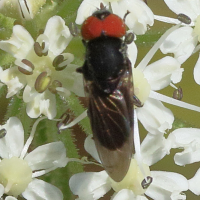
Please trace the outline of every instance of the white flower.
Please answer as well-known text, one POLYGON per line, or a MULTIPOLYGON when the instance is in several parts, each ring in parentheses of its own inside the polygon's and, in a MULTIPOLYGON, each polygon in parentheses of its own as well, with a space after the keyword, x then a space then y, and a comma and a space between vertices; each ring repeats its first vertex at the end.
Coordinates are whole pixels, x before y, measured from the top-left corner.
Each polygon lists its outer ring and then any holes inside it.
POLYGON ((6 16, 14 18, 20 18, 28 20, 33 19, 33 18, 40 8, 41 7, 46 3, 46 0, 36 0, 38 1, 32 0, 1 0, 0 3, 0 12, 6 16))
POLYGON ((180 200, 178 199, 185 200, 186 200, 186 195, 181 191, 187 191, 188 189, 188 181, 185 177, 180 174, 171 172, 159 171, 152 171, 151 174, 152 178, 153 176, 153 181, 145 193, 145 194, 149 196, 153 199, 166 200, 164 199, 180 200))
POLYGON ((59 189, 52 185, 36 178, 37 177, 47 173, 57 168, 66 166, 68 160, 66 156, 66 150, 62 142, 55 142, 43 145, 38 147, 29 153, 27 151, 33 139, 37 124, 41 121, 44 117, 37 120, 33 126, 30 136, 24 145, 24 131, 21 123, 19 119, 15 117, 11 117, 5 125, 0 126, 1 137, 0 140, 0 197, 5 194, 10 196, 5 198, 8 200, 11 199, 16 200, 19 195, 21 195, 28 200, 35 199, 56 200, 54 199, 60 200, 64 199, 62 193, 59 189))
POLYGON ((134 93, 144 106, 136 108, 137 116, 138 118, 145 128, 148 131, 155 134, 160 132, 164 133, 166 129, 171 129, 173 121, 174 121, 174 117, 171 111, 164 106, 159 100, 153 99, 149 97, 151 90, 159 90, 167 86, 171 83, 172 76, 174 72, 179 72, 179 77, 181 77, 182 71, 178 62, 173 58, 168 56, 147 66, 142 67, 140 66, 134 68, 135 62, 137 55, 137 47, 129 49, 129 47, 136 44, 133 43, 128 46, 128 55, 132 62, 133 71, 134 93))
POLYGON ((147 27, 148 25, 152 26, 154 22, 154 17, 152 12, 150 9, 143 1, 139 0, 131 0, 133 1, 125 0, 84 0, 81 4, 78 10, 76 21, 77 24, 82 24, 85 19, 90 16, 100 7, 100 3, 104 3, 102 4, 107 8, 109 8, 109 3, 110 3, 113 13, 117 15, 122 18, 123 18, 125 14, 126 14, 128 10, 130 12, 127 16, 125 22, 129 29, 133 30, 134 33, 138 35, 143 34, 147 31, 147 27))
POLYGON ((171 153, 170 152, 171 147, 169 141, 163 137, 163 134, 159 134, 153 135, 155 134, 148 133, 144 140, 143 141, 141 145, 141 150, 142 158, 144 163, 150 166, 154 164, 160 160, 165 156, 171 153))
POLYGON ((5 51, 11 54, 16 58, 14 66, 1 72, 0 79, 8 88, 7 98, 17 94, 20 90, 24 88, 23 97, 24 102, 27 103, 27 113, 31 118, 36 118, 42 114, 46 115, 50 119, 54 118, 56 114, 56 103, 55 94, 57 93, 64 97, 68 97, 71 91, 80 96, 84 96, 83 89, 83 83, 81 74, 76 73, 77 66, 70 63, 74 60, 74 56, 69 53, 62 53, 70 42, 72 37, 67 26, 65 26, 64 20, 58 16, 54 16, 48 20, 46 27, 43 34, 40 34, 35 43, 31 36, 25 28, 19 25, 13 26, 13 33, 10 40, 0 41, 0 48, 5 51))
MULTIPOLYGON (((164 200, 167 199, 186 199, 186 195, 181 192, 188 190, 188 183, 187 179, 183 176, 177 173, 160 171, 150 171, 148 165, 142 164, 143 168, 145 172, 145 175, 150 176, 154 179, 148 188, 149 189, 143 189, 141 182, 144 180, 144 176, 139 167, 136 160, 132 159, 129 170, 127 174, 124 179, 120 182, 115 182, 109 177, 105 171, 97 172, 88 172, 76 174, 72 176, 69 182, 70 188, 75 195, 78 195, 78 200, 96 200, 103 196, 112 188, 114 189, 115 193, 111 199, 114 200, 147 200, 144 194, 154 199, 164 200)), ((98 158, 97 149, 91 147, 95 147, 94 142, 90 136, 86 139, 85 145, 86 151, 90 150, 89 151, 94 158, 98 158)), ((142 156, 150 152, 146 151, 142 156)), ((153 143, 157 146, 160 145, 157 143, 153 143)))
POLYGON ((183 165, 189 164, 200 161, 200 129, 194 128, 179 128, 181 129, 177 129, 171 133, 167 139, 170 145, 170 148, 178 148, 182 149, 182 152, 176 153, 174 157, 175 163, 178 165, 185 166, 183 165))
POLYGON ((143 125, 147 131, 153 134, 165 133, 166 129, 171 129, 174 118, 173 113, 161 103, 161 101, 166 102, 171 104, 189 109, 200 112, 200 108, 166 96, 160 94, 155 91, 160 90, 170 85, 176 88, 172 83, 176 84, 181 81, 183 69, 182 70, 181 65, 174 57, 167 56, 149 65, 148 64, 153 56, 167 36, 176 29, 179 27, 172 27, 160 38, 137 66, 135 66, 135 62, 137 57, 137 49, 135 44, 131 43, 128 47, 128 56, 132 64, 133 77, 134 87, 134 94, 140 101, 143 106, 141 107, 136 107, 137 116, 140 121, 143 125))
MULTIPOLYGON (((200 161, 200 129, 194 128, 179 128, 169 134, 168 138, 166 139, 161 135, 156 135, 148 134, 143 142, 141 146, 141 151, 143 155, 143 160, 145 163, 150 165, 154 163, 163 158, 166 154, 170 154, 170 149, 174 148, 178 148, 182 150, 182 151, 175 154, 174 160, 177 165, 184 166, 187 164, 191 164, 200 161)), ((196 195, 200 195, 200 186, 199 188, 200 180, 200 170, 199 168, 194 177, 188 180, 189 185, 189 189, 196 195)), ((174 191, 173 195, 172 194, 171 199, 186 199, 180 194, 176 192, 178 191, 174 191)), ((179 176, 180 180, 179 185, 184 188, 186 186, 184 181, 182 182, 179 176)), ((153 194, 151 197, 154 199, 161 199, 157 198, 153 194)), ((175 173, 174 176, 173 174, 175 183, 177 179, 175 173)), ((166 180, 161 177, 164 185, 166 180)), ((147 190, 145 194, 149 195, 147 190)), ((158 183, 160 187, 161 183, 158 183)), ((174 190, 176 186, 174 184, 174 190)), ((167 186, 166 189, 167 192, 167 186)))
POLYGON ((175 58, 182 64, 183 63, 190 57, 194 50, 198 42, 197 37, 194 37, 194 32, 192 28, 188 26, 184 27, 181 27, 170 34, 166 40, 163 43, 160 48, 163 53, 165 54, 169 53, 173 53, 175 58))
POLYGON ((188 179, 189 184, 189 188, 194 194, 199 195, 200 195, 200 186, 199 188, 200 180, 200 169, 198 169, 196 173, 193 178, 192 177, 189 181, 188 179))
MULTIPOLYGON (((192 23, 186 24, 182 23, 182 27, 181 27, 170 34, 169 36, 160 48, 163 53, 174 53, 175 58, 181 63, 185 62, 194 52, 199 51, 199 44, 197 47, 197 45, 200 40, 200 4, 199 0, 195 0, 191 1, 185 0, 180 1, 176 0, 165 0, 165 2, 169 8, 170 9, 175 13, 178 15, 183 14, 190 18, 191 22, 192 23)), ((179 20, 167 17, 159 16, 155 16, 155 19, 168 23, 169 23, 177 24, 181 22, 179 20)), ((199 59, 194 70, 194 78, 197 84, 200 84, 200 66, 199 59)))

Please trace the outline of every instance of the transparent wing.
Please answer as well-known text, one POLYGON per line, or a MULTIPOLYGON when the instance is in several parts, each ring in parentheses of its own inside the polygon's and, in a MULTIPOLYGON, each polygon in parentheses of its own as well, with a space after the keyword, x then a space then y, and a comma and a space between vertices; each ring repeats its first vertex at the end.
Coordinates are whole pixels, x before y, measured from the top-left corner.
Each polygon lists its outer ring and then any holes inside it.
POLYGON ((120 78, 119 82, 115 90, 111 94, 107 94, 102 91, 94 82, 89 85, 89 107, 88 111, 94 136, 95 143, 102 163, 105 169, 112 179, 116 181, 120 181, 123 179, 127 172, 130 164, 130 160, 133 152, 133 88, 131 68, 129 67, 120 78))

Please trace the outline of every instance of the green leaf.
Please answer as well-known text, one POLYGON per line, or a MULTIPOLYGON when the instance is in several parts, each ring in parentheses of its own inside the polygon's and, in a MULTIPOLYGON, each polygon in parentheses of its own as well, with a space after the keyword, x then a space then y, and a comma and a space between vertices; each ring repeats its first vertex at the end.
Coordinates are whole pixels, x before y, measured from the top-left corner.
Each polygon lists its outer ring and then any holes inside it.
MULTIPOLYGON (((36 132, 32 146, 35 147, 51 142, 58 141, 62 141, 66 147, 67 157, 74 158, 80 158, 77 147, 76 146, 76 141, 73 134, 72 133, 71 129, 69 129, 63 130, 59 135, 58 133, 58 129, 56 125, 57 122, 51 120, 45 119, 40 122, 36 130, 36 132)), ((69 162, 65 168, 61 168, 57 169, 46 175, 42 177, 45 181, 49 182, 54 185, 58 187, 62 191, 65 198, 66 199, 70 199, 71 196, 72 198, 72 194, 69 187, 69 180, 72 175, 81 172, 83 172, 83 167, 80 163, 74 162, 69 162)), ((66 110, 68 106, 65 102, 61 101, 61 99, 57 98, 58 100, 58 116, 66 110)))
POLYGON ((7 17, 6 17, 2 14, 0 12, 0 38, 3 39, 7 39, 11 36, 12 32, 12 30, 15 19, 7 17))
POLYGON ((69 1, 63 1, 59 3, 58 4, 58 10, 57 14, 63 18, 65 19, 67 26, 70 22, 74 22, 76 17, 77 10, 79 6, 82 1, 80 0, 75 0, 77 1, 71 0, 67 0, 69 1))
MULTIPOLYGON (((82 104, 76 95, 72 94, 68 100, 69 108, 74 112, 75 116, 78 116, 83 113, 86 109, 87 108, 84 108, 82 104)), ((78 123, 81 125, 81 126, 83 130, 86 134, 92 134, 89 118, 87 117, 85 118, 78 123)))
POLYGON ((23 100, 18 98, 19 97, 14 96, 9 99, 9 101, 10 99, 7 112, 5 116, 6 121, 9 117, 14 116, 15 116, 19 115, 20 111, 20 107, 21 108, 23 104, 23 100))
POLYGON ((7 107, 7 111, 4 118, 4 121, 6 121, 11 117, 15 116, 19 118, 19 119, 22 123, 24 130, 25 134, 25 138, 27 138, 29 135, 33 124, 35 120, 29 117, 26 112, 26 103, 23 102, 23 100, 15 96, 13 96, 13 97, 9 99, 9 103, 7 107))
MULTIPOLYGON (((0 98, 5 98, 5 97, 7 93, 7 89, 6 85, 2 85, 4 86, 0 87, 0 98)), ((2 101, 1 100, 1 102, 2 102, 2 101)))
MULTIPOLYGON (((0 49, 0 66, 6 66, 6 68, 10 67, 10 66, 15 60, 15 58, 11 55, 7 53, 0 49)), ((5 70, 5 67, 4 68, 5 70)))

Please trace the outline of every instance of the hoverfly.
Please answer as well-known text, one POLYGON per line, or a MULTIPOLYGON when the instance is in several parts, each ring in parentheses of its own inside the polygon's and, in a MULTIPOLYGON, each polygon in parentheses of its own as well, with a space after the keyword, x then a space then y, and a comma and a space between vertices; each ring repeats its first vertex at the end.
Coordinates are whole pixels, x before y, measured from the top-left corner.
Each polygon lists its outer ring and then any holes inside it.
POLYGON ((112 179, 118 182, 124 178, 128 170, 133 151, 133 114, 134 110, 133 99, 134 94, 132 76, 131 64, 127 56, 127 41, 121 39, 126 33, 126 27, 123 19, 118 16, 113 14, 104 8, 102 8, 94 12, 91 16, 86 19, 82 26, 81 32, 86 50, 85 63, 76 71, 83 73, 85 82, 85 91, 89 98, 88 115, 90 120, 96 147, 103 166, 112 179))

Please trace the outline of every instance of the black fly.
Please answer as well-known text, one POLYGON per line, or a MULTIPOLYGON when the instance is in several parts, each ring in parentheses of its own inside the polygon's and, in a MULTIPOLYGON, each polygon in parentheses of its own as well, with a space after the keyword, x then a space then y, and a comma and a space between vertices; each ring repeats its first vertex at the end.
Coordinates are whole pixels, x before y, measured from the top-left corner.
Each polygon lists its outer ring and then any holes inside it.
POLYGON ((134 103, 133 99, 134 93, 132 77, 132 71, 131 64, 127 56, 127 39, 122 40, 121 38, 125 33, 125 25, 123 20, 116 15, 112 14, 105 9, 101 9, 96 12, 84 22, 82 29, 83 42, 86 48, 86 55, 84 65, 77 71, 83 73, 85 82, 85 91, 89 98, 88 112, 93 132, 94 139, 99 156, 103 166, 112 179, 118 182, 124 178, 128 170, 133 152, 133 121, 134 103), (123 24, 122 23, 118 29, 123 25, 123 35, 117 36, 112 34, 109 26, 115 26, 116 26, 115 20, 121 20, 123 24), (96 28, 97 30, 100 25, 102 28, 99 36, 93 29, 96 28), (96 20, 96 27, 90 22, 96 20), (112 18, 110 23, 106 22, 112 18), (96 33, 90 33, 91 30, 96 33))

